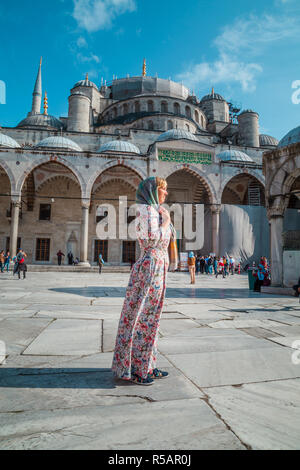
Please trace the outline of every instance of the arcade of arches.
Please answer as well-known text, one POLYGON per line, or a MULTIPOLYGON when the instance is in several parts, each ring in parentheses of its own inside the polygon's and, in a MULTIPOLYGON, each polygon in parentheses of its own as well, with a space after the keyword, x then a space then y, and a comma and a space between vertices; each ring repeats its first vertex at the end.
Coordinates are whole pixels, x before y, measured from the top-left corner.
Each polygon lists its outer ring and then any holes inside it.
MULTIPOLYGON (((37 167, 28 174, 24 182, 20 200, 11 204, 9 179, 4 169, 0 168, 1 194, 1 225, 0 236, 5 245, 0 249, 7 249, 13 245, 20 247, 26 251, 29 263, 57 264, 57 253, 60 249, 66 255, 70 251, 83 263, 96 263, 100 252, 102 253, 104 260, 116 265, 133 261, 139 254, 138 244, 128 238, 119 239, 119 196, 127 197, 128 206, 135 202, 135 193, 141 178, 133 170, 122 165, 117 165, 101 172, 94 182, 90 199, 82 199, 80 182, 72 171, 61 163, 55 162, 47 162, 37 167), (106 207, 109 203, 116 208, 116 240, 100 240, 96 231, 97 223, 105 218, 107 214, 106 207)), ((196 227, 196 204, 204 204, 204 244, 200 249, 201 253, 219 253, 220 242, 219 238, 222 231, 222 208, 226 205, 238 206, 245 205, 264 206, 264 189, 261 183, 249 174, 241 174, 233 177, 224 188, 220 203, 216 205, 207 180, 191 169, 181 169, 168 176, 168 196, 167 203, 191 204, 191 211, 193 231, 196 227)), ((178 241, 180 251, 186 250, 186 240, 183 238, 178 241)), ((181 226, 178 231, 179 238, 184 234, 181 226)), ((127 214, 127 222, 131 221, 133 217, 127 214)), ((65 256, 64 263, 69 262, 65 256)))

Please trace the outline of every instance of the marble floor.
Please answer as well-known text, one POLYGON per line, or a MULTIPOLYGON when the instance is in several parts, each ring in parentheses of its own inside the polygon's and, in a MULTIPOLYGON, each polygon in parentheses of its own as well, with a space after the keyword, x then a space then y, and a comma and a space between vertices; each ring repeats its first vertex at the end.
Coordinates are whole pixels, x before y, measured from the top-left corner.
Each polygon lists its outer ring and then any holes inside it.
POLYGON ((0 275, 0 449, 280 449, 300 449, 300 304, 297 298, 250 292, 246 275, 235 275, 225 279, 201 275, 196 278, 196 285, 190 285, 188 273, 169 273, 166 298, 159 333, 159 367, 169 372, 169 377, 146 387, 114 380, 110 369, 117 327, 129 273, 84 273, 28 272, 25 280, 19 280, 10 273, 0 275))

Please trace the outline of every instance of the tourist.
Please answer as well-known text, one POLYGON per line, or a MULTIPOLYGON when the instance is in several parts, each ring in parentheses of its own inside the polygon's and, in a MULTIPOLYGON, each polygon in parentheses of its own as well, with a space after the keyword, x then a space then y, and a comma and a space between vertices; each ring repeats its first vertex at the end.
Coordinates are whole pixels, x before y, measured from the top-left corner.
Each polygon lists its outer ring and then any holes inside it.
MULTIPOLYGON (((168 373, 160 370, 156 367, 157 353, 156 346, 160 319, 164 300, 169 259, 168 254, 168 247, 171 237, 176 239, 176 234, 170 220, 170 213, 162 207, 167 195, 167 181, 161 178, 150 177, 140 182, 136 195, 136 201, 138 205, 137 220, 137 236, 141 250, 141 255, 132 268, 118 328, 112 365, 112 371, 116 377, 142 385, 151 385, 157 379, 167 377, 168 373)), ((174 265, 174 270, 178 267, 174 265)))
POLYGON ((75 266, 79 264, 79 260, 77 256, 76 258, 73 262, 74 267, 75 266))
POLYGON ((196 261, 194 253, 191 250, 188 255, 188 266, 191 278, 191 284, 195 284, 195 263, 196 261))
POLYGON ((223 257, 224 272, 225 276, 229 275, 228 269, 229 265, 229 264, 228 260, 226 256, 223 257))
POLYGON ((59 267, 61 265, 62 257, 63 256, 65 256, 62 252, 60 249, 57 254, 58 262, 59 267))
POLYGON ((205 259, 203 255, 200 260, 200 270, 201 274, 204 274, 205 268, 205 259))
POLYGON ((20 276, 21 272, 23 272, 23 279, 25 279, 26 278, 27 266, 25 262, 25 257, 26 259, 27 255, 24 251, 20 249, 17 255, 17 267, 18 279, 20 280, 21 277, 20 276))
POLYGON ((4 250, 3 249, 0 253, 0 267, 1 273, 3 273, 4 267, 5 258, 4 254, 4 250))
POLYGON ((200 264, 201 257, 199 253, 196 258, 196 275, 198 275, 200 271, 200 267, 201 263, 200 264))
POLYGON ((68 254, 67 253, 68 261, 68 265, 73 265, 73 261, 74 259, 73 254, 70 250, 68 254))
POLYGON ((224 266, 224 262, 222 257, 221 256, 218 262, 218 270, 216 275, 216 279, 220 273, 224 279, 225 275, 224 266))
POLYGON ((208 255, 205 259, 205 272, 208 276, 209 271, 208 260, 209 260, 209 256, 208 255))
POLYGON ((265 277, 265 273, 264 273, 262 265, 260 264, 256 273, 253 273, 253 276, 256 277, 256 280, 254 284, 254 291, 259 292, 261 291, 261 286, 263 285, 265 277))
POLYGON ((216 256, 215 256, 213 260, 213 263, 214 275, 216 275, 218 271, 218 260, 216 256))
POLYGON ((102 267, 105 263, 104 261, 101 253, 100 252, 98 258, 99 274, 101 274, 102 268, 102 267))
POLYGON ((229 260, 229 271, 230 271, 232 275, 234 275, 235 263, 235 259, 231 256, 229 260))
POLYGON ((211 276, 213 273, 213 261, 211 256, 209 256, 207 263, 208 267, 208 271, 211 276))
POLYGON ((11 258, 10 253, 8 250, 5 256, 4 265, 4 271, 6 267, 7 272, 9 272, 10 260, 11 258))

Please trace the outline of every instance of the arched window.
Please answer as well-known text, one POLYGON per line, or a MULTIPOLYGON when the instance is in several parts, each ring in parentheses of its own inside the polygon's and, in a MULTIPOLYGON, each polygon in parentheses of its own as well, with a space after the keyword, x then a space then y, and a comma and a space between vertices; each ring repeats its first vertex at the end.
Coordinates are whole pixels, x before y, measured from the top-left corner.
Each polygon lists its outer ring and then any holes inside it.
POLYGON ((135 112, 140 112, 140 104, 137 100, 134 105, 135 107, 135 112))
POLYGON ((161 112, 165 113, 168 112, 168 105, 166 101, 162 101, 161 104, 161 112))
POLYGON ((188 131, 190 131, 190 128, 188 124, 185 124, 185 129, 188 131))
POLYGON ((199 122, 199 115, 197 110, 195 110, 195 120, 198 124, 199 122))
POLYGON ((185 109, 185 113, 187 118, 191 118, 191 110, 189 106, 186 106, 185 109))
POLYGON ((174 110, 174 114, 179 115, 180 113, 180 107, 179 103, 175 102, 173 106, 174 110))
POLYGON ((154 110, 154 105, 152 100, 150 100, 147 102, 147 106, 148 112, 153 112, 154 110))
POLYGON ((154 125, 152 120, 151 120, 149 121, 148 122, 148 130, 153 130, 154 129, 154 125))
POLYGON ((168 120, 167 125, 168 130, 173 129, 173 125, 172 121, 168 120))

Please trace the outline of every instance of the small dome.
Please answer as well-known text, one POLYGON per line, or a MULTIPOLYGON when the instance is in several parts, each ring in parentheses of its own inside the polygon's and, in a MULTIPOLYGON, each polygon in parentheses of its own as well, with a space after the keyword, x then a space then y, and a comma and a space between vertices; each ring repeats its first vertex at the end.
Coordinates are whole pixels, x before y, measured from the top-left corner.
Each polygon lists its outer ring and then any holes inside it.
POLYGON ((16 148, 20 148, 21 146, 15 140, 8 136, 4 134, 0 133, 0 147, 16 148))
POLYGON ((41 114, 37 114, 29 116, 21 121, 17 126, 18 127, 29 127, 33 126, 48 127, 59 129, 63 128, 64 126, 62 122, 53 116, 49 115, 41 114))
POLYGON ((269 135, 264 134, 260 134, 259 137, 259 141, 260 147, 267 146, 276 146, 278 145, 278 141, 276 138, 269 135))
POLYGON ((278 146, 279 147, 283 147, 292 144, 300 142, 300 126, 298 126, 290 131, 279 141, 278 146))
POLYGON ((250 109, 245 109, 247 110, 243 110, 239 115, 240 116, 247 113, 251 113, 258 114, 258 113, 250 109))
POLYGON ((82 150, 78 144, 71 140, 63 137, 61 136, 52 136, 44 139, 35 146, 36 147, 56 148, 76 151, 77 152, 81 152, 82 150))
POLYGON ((88 75, 85 76, 87 77, 83 80, 78 81, 73 87, 73 88, 80 87, 92 87, 98 90, 98 88, 96 84, 88 79, 88 75))
POLYGON ((238 161, 249 162, 253 162, 253 159, 245 153, 237 150, 226 150, 216 155, 221 161, 238 161))
POLYGON ((200 102, 201 103, 205 101, 212 100, 225 101, 225 100, 221 95, 216 93, 213 90, 213 92, 203 97, 202 98, 200 102))
POLYGON ((161 134, 156 140, 156 142, 158 142, 170 140, 175 140, 184 139, 199 142, 195 135, 188 131, 181 129, 171 129, 161 134))
POLYGON ((112 141, 110 141, 105 143, 101 145, 97 152, 101 153, 108 152, 120 152, 131 153, 140 154, 140 151, 138 147, 131 143, 126 141, 116 140, 112 141))

